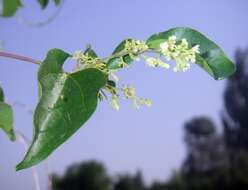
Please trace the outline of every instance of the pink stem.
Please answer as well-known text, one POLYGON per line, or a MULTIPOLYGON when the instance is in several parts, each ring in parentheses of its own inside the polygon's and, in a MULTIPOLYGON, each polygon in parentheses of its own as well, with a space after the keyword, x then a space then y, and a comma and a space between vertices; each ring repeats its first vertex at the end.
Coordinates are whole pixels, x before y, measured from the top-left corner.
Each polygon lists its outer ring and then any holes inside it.
POLYGON ((23 56, 11 53, 0 51, 0 57, 3 56, 1 57, 6 57, 19 60, 29 62, 36 64, 40 64, 41 62, 28 57, 23 56))

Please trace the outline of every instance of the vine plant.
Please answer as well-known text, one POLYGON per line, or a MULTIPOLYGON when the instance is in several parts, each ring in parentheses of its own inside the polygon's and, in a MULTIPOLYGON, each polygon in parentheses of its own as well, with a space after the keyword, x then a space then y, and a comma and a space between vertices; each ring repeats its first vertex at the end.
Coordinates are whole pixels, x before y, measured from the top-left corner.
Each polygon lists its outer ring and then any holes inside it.
MULTIPOLYGON (((4 56, 34 63, 39 66, 38 75, 39 101, 33 116, 33 139, 22 161, 16 166, 16 170, 28 168, 39 163, 46 158, 58 147, 74 134, 93 114, 97 106, 98 101, 107 100, 114 109, 119 110, 118 98, 122 97, 126 99, 130 99, 133 103, 134 107, 138 107, 142 105, 151 106, 151 101, 147 99, 138 97, 134 88, 128 85, 120 86, 116 75, 116 71, 129 67, 132 63, 141 59, 145 61, 149 67, 159 67, 165 69, 170 69, 172 64, 170 60, 175 62, 172 70, 175 72, 184 72, 189 69, 192 64, 198 65, 212 77, 217 80, 223 79, 231 75, 235 72, 235 66, 217 45, 202 34, 195 30, 190 28, 178 27, 159 33, 153 35, 145 41, 130 39, 123 40, 116 48, 111 55, 105 58, 100 58, 91 47, 87 47, 85 51, 76 51, 72 55, 59 49, 52 49, 48 52, 44 61, 38 61, 21 56, 4 52, 0 52, 0 56, 4 56), (69 72, 63 71, 63 64, 68 59, 72 59, 76 61, 76 68, 69 72)), ((11 106, 4 102, 4 96, 2 88, 0 91, 0 128, 9 136, 10 140, 15 140, 15 135, 13 131, 13 116, 11 106)))
MULTIPOLYGON (((19 8, 23 7, 21 0, 0 0, 0 16, 5 17, 10 17, 14 16, 18 9, 21 9, 19 8)), ((50 1, 51 0, 37 0, 38 4, 39 4, 41 9, 45 9, 48 5, 50 1)), ((56 6, 60 5, 63 0, 52 0, 53 2, 56 6)))

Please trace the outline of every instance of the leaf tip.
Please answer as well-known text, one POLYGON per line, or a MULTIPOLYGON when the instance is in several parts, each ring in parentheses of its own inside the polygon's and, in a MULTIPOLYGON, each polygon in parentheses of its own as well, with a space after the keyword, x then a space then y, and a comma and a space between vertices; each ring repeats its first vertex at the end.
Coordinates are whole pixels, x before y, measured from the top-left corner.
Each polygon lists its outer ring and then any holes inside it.
POLYGON ((14 131, 12 130, 8 135, 9 139, 13 142, 16 141, 16 137, 14 131))
POLYGON ((24 168, 22 163, 24 163, 22 162, 18 164, 17 164, 14 169, 16 170, 14 171, 19 171, 25 168, 25 166, 24 168))
POLYGON ((26 153, 26 154, 22 161, 15 166, 15 171, 17 171, 29 168, 35 165, 36 164, 38 163, 34 161, 36 161, 35 158, 34 160, 32 156, 31 158, 29 153, 26 153))
POLYGON ((31 162, 31 161, 26 159, 26 156, 22 161, 15 166, 15 171, 18 171, 29 168, 36 164, 36 163, 31 162))

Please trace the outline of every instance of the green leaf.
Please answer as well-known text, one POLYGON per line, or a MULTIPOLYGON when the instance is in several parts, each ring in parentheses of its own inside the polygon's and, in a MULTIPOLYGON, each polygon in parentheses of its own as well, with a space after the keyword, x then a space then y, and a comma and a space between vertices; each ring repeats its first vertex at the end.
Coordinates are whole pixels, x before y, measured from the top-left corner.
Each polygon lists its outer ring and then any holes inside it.
POLYGON ((2 129, 7 135, 11 141, 15 141, 15 135, 13 129, 13 112, 11 106, 5 103, 4 102, 4 94, 2 89, 0 86, 0 129, 2 129))
POLYGON ((96 53, 91 47, 89 44, 88 46, 84 52, 85 56, 86 54, 93 58, 97 58, 98 57, 96 53))
POLYGON ((112 80, 108 80, 107 83, 109 85, 113 87, 116 87, 116 82, 112 80))
POLYGON ((0 127, 7 135, 11 141, 15 141, 15 135, 13 129, 13 112, 11 106, 3 102, 0 102, 0 127))
MULTIPOLYGON (((109 61, 108 59, 107 65, 108 69, 117 69, 122 67, 118 64, 121 62, 121 58, 125 63, 130 64, 133 60, 128 54, 123 56, 122 56, 110 59, 109 61)), ((119 53, 123 51, 125 47, 125 43, 128 41, 130 41, 133 39, 125 39, 127 40, 123 40, 116 48, 112 54, 112 55, 115 54, 119 53)))
POLYGON ((6 17, 10 17, 14 15, 18 9, 18 8, 22 6, 21 1, 19 0, 2 0, 2 11, 1 16, 6 17))
POLYGON ((4 95, 3 90, 0 86, 0 102, 3 102, 4 100, 4 95))
POLYGON ((53 0, 56 6, 58 6, 61 2, 61 0, 53 0))
POLYGON ((63 72, 62 67, 64 62, 70 55, 58 49, 54 49, 49 51, 46 58, 40 67, 38 74, 38 80, 42 88, 41 98, 36 108, 33 119, 34 127, 34 131, 32 143, 27 152, 22 162, 16 166, 16 170, 27 168, 37 164, 49 156, 52 152, 69 138, 88 120, 95 110, 97 105, 97 96, 99 91, 106 83, 107 79, 105 74, 94 68, 81 70, 70 74, 63 72))
POLYGON ((39 3, 42 9, 45 9, 47 6, 49 2, 49 0, 38 0, 39 3))
POLYGON ((200 53, 197 57, 196 60, 196 64, 197 64, 211 75, 215 79, 222 79, 227 77, 231 75, 235 72, 236 69, 234 64, 228 58, 224 53, 222 49, 212 41, 210 40, 202 34, 197 31, 190 28, 179 27, 177 28, 173 28, 167 31, 152 35, 147 41, 147 45, 148 45, 150 49, 159 49, 160 44, 165 41, 171 36, 174 35, 176 36, 178 41, 184 39, 182 38, 186 38, 189 43, 189 46, 192 47, 195 45, 199 44, 200 46, 200 53))

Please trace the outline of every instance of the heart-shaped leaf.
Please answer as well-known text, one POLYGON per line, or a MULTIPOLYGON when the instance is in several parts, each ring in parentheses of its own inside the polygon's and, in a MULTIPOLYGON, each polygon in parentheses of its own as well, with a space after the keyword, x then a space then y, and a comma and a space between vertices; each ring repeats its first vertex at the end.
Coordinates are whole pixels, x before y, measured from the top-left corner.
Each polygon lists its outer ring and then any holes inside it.
POLYGON ((4 102, 4 94, 2 89, 0 86, 0 129, 2 129, 7 135, 11 141, 14 141, 15 139, 15 135, 13 129, 13 112, 11 106, 4 102))
POLYGON ((41 65, 38 74, 38 80, 42 90, 40 100, 36 108, 34 115, 34 131, 32 143, 29 148, 22 162, 16 166, 16 170, 18 170, 30 167, 38 163, 46 158, 59 146, 63 143, 81 127, 89 118, 95 110, 97 105, 97 96, 100 89, 102 87, 106 84, 107 78, 102 72, 96 69, 86 69, 71 73, 67 73, 63 72, 62 66, 64 62, 70 55, 58 49, 54 49, 49 51, 45 60, 41 65))
POLYGON ((200 53, 196 58, 196 63, 216 79, 222 79, 227 77, 231 75, 235 72, 235 65, 231 62, 233 61, 229 60, 220 47, 199 32, 195 30, 190 28, 179 27, 177 28, 173 28, 167 31, 152 35, 147 41, 147 45, 148 45, 150 49, 158 49, 160 48, 160 44, 167 40, 170 36, 171 36, 175 35, 178 41, 183 39, 184 37, 188 42, 190 47, 193 47, 195 45, 200 45, 200 53))

